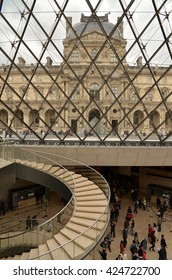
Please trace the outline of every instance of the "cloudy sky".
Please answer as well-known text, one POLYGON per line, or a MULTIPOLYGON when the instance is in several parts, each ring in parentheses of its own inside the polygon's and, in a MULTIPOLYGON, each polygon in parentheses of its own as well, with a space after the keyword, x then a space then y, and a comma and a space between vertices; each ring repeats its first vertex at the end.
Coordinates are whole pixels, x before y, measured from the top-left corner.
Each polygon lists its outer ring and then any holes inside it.
MULTIPOLYGON (((171 35, 172 31, 172 18, 171 14, 172 10, 172 0, 133 0, 82 0, 78 1, 68 0, 13 0, 4 0, 2 11, 2 17, 0 17, 0 45, 1 49, 0 64, 9 64, 8 56, 12 58, 22 56, 28 64, 35 62, 35 58, 22 43, 16 55, 16 49, 19 43, 19 39, 8 23, 6 23, 5 19, 10 23, 17 33, 21 35, 25 27, 29 15, 27 5, 30 9, 35 2, 33 11, 36 18, 43 27, 48 35, 50 34, 57 19, 60 9, 64 9, 64 13, 67 16, 72 16, 73 21, 73 25, 80 21, 81 12, 87 15, 91 15, 91 9, 97 7, 97 15, 103 15, 109 12, 109 21, 115 24, 118 17, 122 16, 124 9, 129 5, 131 5, 128 14, 130 17, 130 24, 126 16, 124 19, 124 36, 127 41, 127 50, 133 44, 135 39, 131 28, 131 24, 137 37, 149 22, 155 13, 154 1, 157 9, 162 5, 162 8, 159 15, 161 23, 163 24, 163 33, 160 27, 157 17, 148 26, 140 39, 139 43, 146 46, 146 55, 148 59, 164 41, 164 33, 166 37, 171 35), (3 54, 4 51, 8 55, 3 54)), ((23 39, 27 45, 35 55, 36 57, 40 57, 43 48, 43 44, 47 41, 47 37, 33 17, 31 17, 27 26, 23 39)), ((166 43, 151 61, 152 64, 167 65, 171 63, 170 51, 172 47, 172 38, 169 38, 168 44, 169 48, 168 48, 166 43)), ((66 35, 64 15, 62 15, 53 35, 53 41, 56 45, 61 53, 63 52, 63 46, 62 42, 66 35)), ((50 56, 55 64, 60 63, 62 59, 55 48, 50 43, 45 52, 41 61, 45 64, 46 56, 50 56)), ((137 58, 141 53, 139 46, 136 43, 135 45, 128 54, 127 59, 130 64, 134 64, 137 58)))

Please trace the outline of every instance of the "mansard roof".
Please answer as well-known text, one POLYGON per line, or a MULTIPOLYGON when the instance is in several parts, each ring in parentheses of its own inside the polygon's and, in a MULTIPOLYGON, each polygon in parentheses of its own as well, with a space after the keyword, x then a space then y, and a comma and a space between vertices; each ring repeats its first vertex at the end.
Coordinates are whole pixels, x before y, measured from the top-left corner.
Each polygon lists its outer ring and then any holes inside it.
MULTIPOLYGON (((79 36, 94 32, 105 33, 109 36, 114 28, 115 25, 114 24, 109 22, 108 15, 108 14, 103 15, 105 16, 96 16, 92 15, 90 16, 86 16, 83 14, 81 14, 81 18, 80 22, 74 25, 73 26, 74 32, 71 28, 67 36, 68 39, 72 39, 76 38, 75 32, 76 32, 78 36, 79 36), (101 26, 102 24, 102 28, 101 26)), ((112 39, 113 38, 123 39, 122 38, 118 27, 117 29, 115 29, 112 35, 112 39)))

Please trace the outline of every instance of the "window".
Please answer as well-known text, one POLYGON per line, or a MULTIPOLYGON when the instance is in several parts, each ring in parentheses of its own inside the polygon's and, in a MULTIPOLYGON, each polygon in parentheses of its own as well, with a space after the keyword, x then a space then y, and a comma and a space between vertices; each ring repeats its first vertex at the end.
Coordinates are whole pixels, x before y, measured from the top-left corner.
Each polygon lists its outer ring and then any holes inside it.
POLYGON ((71 97, 71 100, 77 100, 80 94, 80 92, 79 88, 76 88, 71 97))
POLYGON ((37 89, 38 90, 34 89, 35 93, 35 96, 36 100, 42 100, 42 98, 41 94, 43 94, 43 88, 39 86, 38 85, 37 89))
POLYGON ((99 89, 99 85, 94 83, 94 85, 93 83, 90 87, 90 100, 94 100, 99 101, 100 99, 99 89))
POLYGON ((152 101, 153 99, 153 94, 152 90, 148 90, 148 91, 146 95, 146 100, 148 101, 152 101))
POLYGON ((58 90, 56 86, 52 86, 52 88, 50 90, 50 96, 51 100, 57 100, 59 96, 58 95, 58 90))
POLYGON ((37 83, 38 82, 42 82, 42 76, 41 75, 37 75, 36 78, 37 83))
POLYGON ((112 100, 115 100, 117 98, 118 94, 118 88, 116 87, 112 87, 112 100))
POLYGON ((113 63, 118 61, 115 54, 113 53, 111 53, 111 60, 109 60, 113 63))
POLYGON ((138 101, 139 97, 138 99, 139 91, 140 90, 135 90, 134 88, 130 90, 132 91, 130 93, 131 101, 138 101))
POLYGON ((79 56, 78 49, 76 49, 72 51, 71 58, 71 62, 78 62, 79 60, 79 56))
POLYGON ((150 85, 151 84, 153 79, 152 78, 150 75, 147 79, 147 81, 150 85))

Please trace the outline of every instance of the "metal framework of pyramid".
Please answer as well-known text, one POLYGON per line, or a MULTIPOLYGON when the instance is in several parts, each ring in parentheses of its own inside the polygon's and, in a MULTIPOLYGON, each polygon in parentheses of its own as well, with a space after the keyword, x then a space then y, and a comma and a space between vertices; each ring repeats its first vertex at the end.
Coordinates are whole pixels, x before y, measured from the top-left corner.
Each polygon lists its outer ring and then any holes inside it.
MULTIPOLYGON (((34 110, 25 97, 26 90, 31 86, 36 90, 41 97, 42 102, 37 110, 38 113, 41 112, 43 105, 48 104, 49 108, 55 112, 54 117, 54 122, 58 115, 65 123, 64 113, 69 103, 73 105, 74 109, 78 112, 78 120, 83 119, 87 123, 85 127, 72 134, 75 139, 83 142, 89 139, 90 135, 95 137, 98 142, 105 143, 110 136, 115 136, 121 144, 131 140, 136 139, 141 145, 147 140, 152 140, 159 144, 162 144, 170 141, 171 131, 166 135, 162 135, 161 130, 165 122, 172 122, 172 109, 167 101, 171 95, 171 90, 166 96, 162 96, 159 85, 160 80, 171 71, 172 61, 172 0, 132 0, 128 1, 86 0, 77 1, 76 6, 73 0, 49 0, 45 1, 39 0, 20 0, 0 1, 0 2, 1 11, 0 18, 0 67, 4 68, 5 78, 0 76, 0 102, 3 106, 13 117, 8 120, 8 126, 1 117, 0 122, 4 125, 6 136, 9 132, 23 142, 27 141, 27 134, 22 135, 12 129, 12 124, 16 118, 20 121, 25 129, 32 132, 32 137, 43 143, 51 135, 58 140, 64 143, 71 136, 70 131, 70 125, 66 123, 68 129, 65 134, 57 134, 53 127, 53 120, 51 124, 46 123, 40 116, 34 115, 45 125, 44 134, 37 133, 32 123, 28 126, 21 116, 11 109, 10 103, 3 101, 2 97, 6 86, 10 87, 14 94, 16 94, 20 100, 17 105, 17 110, 23 105, 35 114, 34 110), (85 68, 85 72, 80 76, 73 70, 73 66, 69 63, 69 59, 64 56, 62 42, 64 37, 65 24, 71 14, 77 23, 82 12, 93 17, 106 37, 106 41, 111 43, 111 38, 118 28, 118 24, 114 25, 114 28, 110 34, 106 33, 100 20, 98 15, 103 15, 108 13, 111 18, 119 17, 119 23, 123 21, 126 32, 125 37, 128 43, 125 55, 121 58, 117 55, 115 48, 113 51, 118 61, 115 71, 119 66, 122 70, 128 82, 125 88, 119 93, 118 98, 114 93, 114 100, 112 105, 107 108, 107 112, 102 112, 96 99, 91 99, 87 105, 100 111, 101 114, 99 118, 95 115, 91 121, 85 119, 85 107, 81 112, 75 104, 72 97, 76 94, 76 88, 68 95, 64 94, 64 101, 59 111, 55 108, 54 103, 50 101, 48 97, 50 92, 45 96, 42 95, 34 80, 38 68, 42 67, 46 73, 52 79, 52 86, 60 86, 56 83, 57 77, 54 77, 45 65, 45 57, 49 56, 58 65, 62 65, 61 70, 58 75, 62 74, 65 66, 69 67, 71 71, 77 80, 77 86, 83 86, 83 82, 90 68, 93 67, 102 75, 103 83, 113 95, 113 89, 110 87, 109 78, 104 78, 97 63, 97 59, 101 52, 101 47, 96 56, 90 57, 91 63, 85 68), (152 82, 151 89, 156 88, 161 98, 153 104, 153 109, 150 113, 147 107, 146 98, 150 98, 150 87, 144 96, 140 97, 134 82, 145 69, 149 72, 152 82), (117 128, 114 134, 114 127, 107 129, 105 123, 112 125, 109 121, 108 116, 108 112, 114 104, 123 112, 123 116, 118 124, 126 122, 130 125, 130 132, 119 135, 117 128), (27 83, 22 95, 20 95, 13 89, 10 80, 11 70, 16 67, 27 83), (127 113, 119 101, 130 85, 135 91, 136 102, 133 102, 133 106, 127 113), (27 77, 23 69, 18 67, 17 58, 26 56, 29 64, 34 66, 34 70, 30 78, 27 77), (134 77, 131 77, 125 62, 132 66, 137 57, 143 56, 144 64, 135 72, 134 77), (140 103, 146 116, 138 122, 137 115, 135 124, 130 118, 130 114, 140 103), (161 120, 159 124, 153 121, 154 113, 156 114, 156 110, 163 106, 167 118, 161 120), (152 124, 149 134, 140 133, 140 125, 147 120, 152 124), (158 80, 156 76, 156 71, 159 67, 164 67, 164 71, 158 80)), ((68 22, 75 35, 78 36, 78 41, 84 47, 81 38, 82 34, 76 35, 72 25, 68 22)))

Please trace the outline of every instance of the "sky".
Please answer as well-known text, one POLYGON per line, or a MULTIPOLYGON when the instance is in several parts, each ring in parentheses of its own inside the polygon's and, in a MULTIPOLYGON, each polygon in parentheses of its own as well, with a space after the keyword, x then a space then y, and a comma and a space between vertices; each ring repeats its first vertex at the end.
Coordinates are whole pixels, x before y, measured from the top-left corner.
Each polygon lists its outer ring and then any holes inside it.
MULTIPOLYGON (((33 12, 36 18, 44 28, 47 34, 50 34, 53 28, 59 14, 59 7, 64 9, 64 14, 67 16, 72 16, 73 25, 80 21, 81 12, 87 15, 91 15, 91 9, 94 9, 98 4, 97 15, 104 15, 105 13, 109 13, 109 21, 116 25, 117 18, 123 15, 123 8, 125 9, 129 5, 131 5, 128 14, 130 17, 130 24, 126 16, 124 19, 124 37, 127 41, 127 48, 128 50, 135 40, 132 30, 133 27, 138 37, 155 13, 153 3, 154 1, 157 8, 163 5, 159 15, 163 26, 163 32, 156 17, 140 38, 139 42, 146 46, 146 53, 145 54, 148 60, 155 51, 162 43, 164 40, 164 35, 169 37, 172 32, 172 18, 171 14, 172 10, 172 0, 135 0, 132 5, 132 0, 82 0, 78 1, 68 0, 36 0, 33 12)), ((16 50, 19 40, 15 33, 8 25, 3 18, 4 16, 20 36, 25 28, 27 18, 29 15, 28 11, 24 4, 25 3, 30 9, 35 0, 4 0, 2 10, 3 17, 0 18, 0 45, 1 49, 0 64, 8 64, 10 63, 6 55, 3 54, 3 50, 12 60, 15 55, 16 57, 16 61, 19 56, 25 57, 24 58, 28 64, 35 62, 35 58, 27 49, 23 44, 21 44, 16 56, 16 50)), ((41 29, 36 21, 31 17, 24 36, 24 41, 34 53, 36 57, 40 57, 43 48, 43 44, 47 41, 47 37, 41 29)), ((63 40, 66 34, 65 19, 63 15, 62 15, 53 35, 53 41, 56 45, 61 53, 63 53, 63 40)), ((152 64, 164 65, 172 63, 169 51, 172 45, 172 38, 170 38, 169 43, 169 50, 165 44, 151 61, 152 64)), ((42 63, 46 62, 46 56, 50 56, 55 64, 61 63, 62 59, 55 48, 50 43, 46 51, 43 56, 42 63)), ((138 44, 135 44, 127 56, 127 61, 132 65, 134 65, 138 56, 142 55, 138 44)))

